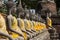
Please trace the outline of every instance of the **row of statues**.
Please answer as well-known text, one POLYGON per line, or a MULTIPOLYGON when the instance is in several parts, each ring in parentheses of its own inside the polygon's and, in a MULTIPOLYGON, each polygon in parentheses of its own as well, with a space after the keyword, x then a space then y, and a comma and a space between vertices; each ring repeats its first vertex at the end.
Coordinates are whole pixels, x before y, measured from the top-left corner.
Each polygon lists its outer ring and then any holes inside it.
MULTIPOLYGON (((39 14, 36 15, 35 14, 32 15, 32 13, 30 15, 29 10, 27 10, 26 6, 25 6, 25 10, 22 8, 22 5, 21 5, 21 0, 18 1, 18 5, 17 5, 18 7, 16 7, 15 3, 13 2, 13 0, 8 0, 7 4, 6 4, 8 11, 7 14, 5 15, 3 13, 0 12, 0 39, 6 39, 6 40, 30 40, 31 38, 32 40, 37 40, 37 39, 32 39, 33 38, 40 34, 43 32, 47 31, 48 29, 47 29, 48 27, 52 27, 51 19, 47 16, 47 22, 48 22, 48 26, 46 25, 47 23, 45 24, 45 21, 41 17, 39 14), (13 15, 15 13, 17 14, 17 17, 16 17, 13 15), (16 8, 18 8, 16 9, 16 8), (49 25, 49 24, 51 24, 49 25), (3 16, 4 15, 4 16, 3 16), (4 17, 5 16, 5 17, 4 17)), ((48 32, 45 32, 48 33, 48 32)), ((48 34, 49 35, 49 34, 48 34)), ((40 40, 40 39, 39 39, 40 40)), ((47 39, 48 40, 48 39, 47 39)))
POLYGON ((23 37, 25 39, 24 40, 28 40, 26 39, 28 38, 32 38, 36 36, 38 34, 42 32, 47 30, 46 27, 46 25, 45 24, 40 22, 32 21, 25 19, 17 18, 11 15, 9 15, 7 20, 9 21, 5 21, 2 15, 0 13, 0 17, 1 17, 0 19, 1 23, 0 21, 1 24, 0 25, 1 29, 0 27, 0 32, 4 33, 11 36, 13 39, 17 39, 18 38, 18 40, 19 40, 23 40, 23 39, 20 38, 20 39, 19 38, 19 37, 23 37), (8 25, 9 26, 6 26, 6 22, 8 25), (2 20, 2 21, 1 22, 1 20, 2 20))

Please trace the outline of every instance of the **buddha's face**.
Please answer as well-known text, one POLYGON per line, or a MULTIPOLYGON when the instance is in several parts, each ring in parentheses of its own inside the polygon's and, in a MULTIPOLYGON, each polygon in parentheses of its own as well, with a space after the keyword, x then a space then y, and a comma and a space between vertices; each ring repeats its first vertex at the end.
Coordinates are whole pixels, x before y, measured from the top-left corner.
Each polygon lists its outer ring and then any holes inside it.
POLYGON ((50 12, 48 16, 51 17, 51 13, 50 12))
POLYGON ((9 8, 11 8, 16 4, 12 1, 10 0, 8 1, 6 6, 9 8))
POLYGON ((24 16, 24 12, 20 12, 20 14, 19 12, 20 16, 24 16))
POLYGON ((14 13, 16 13, 16 7, 13 7, 11 11, 12 15, 14 13))
POLYGON ((26 17, 29 18, 29 13, 28 14, 27 12, 26 17))

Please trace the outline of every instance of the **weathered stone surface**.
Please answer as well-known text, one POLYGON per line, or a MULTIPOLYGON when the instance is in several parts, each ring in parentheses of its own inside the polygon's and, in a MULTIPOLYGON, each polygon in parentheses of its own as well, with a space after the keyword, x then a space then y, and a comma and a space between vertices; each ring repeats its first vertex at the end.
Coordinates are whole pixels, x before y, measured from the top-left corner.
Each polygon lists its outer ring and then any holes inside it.
POLYGON ((50 33, 49 35, 48 31, 46 31, 42 33, 35 37, 29 40, 50 40, 50 33))
POLYGON ((57 11, 56 10, 56 4, 54 3, 47 3, 47 6, 52 13, 52 15, 56 15, 57 11))
MULTIPOLYGON (((46 2, 42 2, 42 8, 44 9, 48 8, 51 12, 52 15, 56 15, 57 14, 56 3, 55 2, 47 1, 46 2)), ((46 15, 45 13, 44 15, 46 15)), ((52 1, 53 1, 54 0, 52 0, 52 1)), ((43 13, 42 12, 42 14, 43 14, 43 13)))
POLYGON ((53 25, 56 29, 59 34, 60 32, 60 25, 53 25))

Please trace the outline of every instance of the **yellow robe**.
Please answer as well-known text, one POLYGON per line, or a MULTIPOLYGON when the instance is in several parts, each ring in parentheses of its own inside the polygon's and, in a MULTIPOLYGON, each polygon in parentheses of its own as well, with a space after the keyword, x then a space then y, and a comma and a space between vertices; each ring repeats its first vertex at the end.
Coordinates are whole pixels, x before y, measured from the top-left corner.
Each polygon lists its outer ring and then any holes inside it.
POLYGON ((39 22, 35 23, 37 24, 36 29, 37 31, 41 31, 42 29, 42 27, 41 27, 39 22))
MULTIPOLYGON (((1 14, 0 15, 0 32, 4 33, 9 35, 6 29, 6 24, 5 20, 1 14)), ((1 35, 0 38, 2 37, 1 35)))
POLYGON ((42 30, 46 29, 46 25, 45 24, 40 22, 40 25, 42 30))
POLYGON ((34 28, 37 32, 41 30, 41 28, 39 24, 37 23, 39 22, 35 22, 34 25, 35 25, 34 28))
POLYGON ((48 16, 47 18, 47 22, 48 26, 52 27, 52 21, 48 16))
POLYGON ((42 23, 38 22, 34 22, 33 21, 34 25, 33 29, 38 32, 39 31, 43 31, 41 30, 46 29, 46 25, 42 23))
POLYGON ((21 30, 25 30, 24 21, 23 19, 20 19, 20 28, 21 30))
MULTIPOLYGON (((21 30, 25 30, 24 20, 22 19, 20 19, 20 28, 21 30)), ((24 40, 28 40, 26 39, 28 38, 26 33, 24 32, 23 31, 24 39, 24 40)))
MULTIPOLYGON (((19 28, 17 23, 17 19, 13 16, 12 17, 13 21, 12 19, 12 24, 11 25, 13 26, 11 26, 13 30, 18 31, 16 32, 20 32, 20 34, 23 34, 19 28)), ((16 38, 21 37, 19 35, 13 32, 9 31, 9 32, 12 37, 12 38, 16 38)))
POLYGON ((37 27, 37 25, 35 21, 33 21, 33 30, 37 32, 38 32, 37 27))
POLYGON ((29 20, 25 20, 25 27, 27 30, 31 30, 31 25, 29 20))

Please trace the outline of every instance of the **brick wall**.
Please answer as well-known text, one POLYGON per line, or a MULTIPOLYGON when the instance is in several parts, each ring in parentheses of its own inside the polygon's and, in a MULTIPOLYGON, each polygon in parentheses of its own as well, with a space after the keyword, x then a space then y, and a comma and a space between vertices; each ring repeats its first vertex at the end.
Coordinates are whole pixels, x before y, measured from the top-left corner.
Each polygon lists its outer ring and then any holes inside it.
POLYGON ((48 2, 47 3, 43 3, 42 6, 44 8, 48 8, 52 13, 52 15, 56 15, 57 14, 56 3, 48 2))
POLYGON ((47 7, 49 8, 52 13, 52 15, 55 15, 57 13, 56 8, 56 4, 54 3, 47 3, 47 7))
POLYGON ((60 32, 60 25, 53 25, 56 29, 59 34, 60 32))

